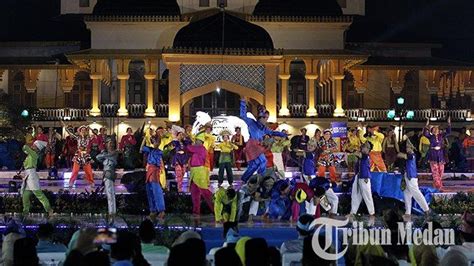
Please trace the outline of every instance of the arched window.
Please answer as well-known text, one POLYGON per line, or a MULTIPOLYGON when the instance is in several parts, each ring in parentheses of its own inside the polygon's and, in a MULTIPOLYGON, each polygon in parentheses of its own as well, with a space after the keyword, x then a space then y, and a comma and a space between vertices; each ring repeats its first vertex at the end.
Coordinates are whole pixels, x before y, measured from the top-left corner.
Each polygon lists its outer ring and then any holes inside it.
POLYGON ((129 70, 130 78, 128 82, 128 93, 129 97, 128 99, 128 103, 133 104, 146 104, 146 96, 145 92, 146 90, 145 86, 144 71, 144 64, 142 61, 130 62, 129 70))
POLYGON ((211 116, 217 116, 222 114, 239 116, 239 105, 240 97, 239 95, 221 88, 220 91, 214 91, 198 97, 194 98, 191 103, 190 108, 190 114, 193 115, 198 111, 208 112, 211 116))
POLYGON ((25 78, 23 72, 19 71, 13 73, 9 88, 9 93, 12 97, 14 103, 20 106, 35 107, 36 105, 36 101, 37 95, 36 90, 32 94, 26 90, 25 83, 25 78))
POLYGON ((304 61, 293 61, 290 65, 290 73, 291 75, 289 80, 288 93, 288 104, 307 104, 306 95, 306 77, 305 79, 306 70, 304 61))
POLYGON ((351 72, 345 71, 344 74, 344 78, 342 82, 343 109, 353 109, 362 108, 363 106, 363 94, 357 93, 354 82, 354 78, 351 72))
POLYGON ((65 93, 65 107, 74 108, 78 108, 87 109, 91 108, 92 96, 92 81, 89 76, 89 73, 82 71, 76 74, 75 80, 72 91, 68 93, 65 93))

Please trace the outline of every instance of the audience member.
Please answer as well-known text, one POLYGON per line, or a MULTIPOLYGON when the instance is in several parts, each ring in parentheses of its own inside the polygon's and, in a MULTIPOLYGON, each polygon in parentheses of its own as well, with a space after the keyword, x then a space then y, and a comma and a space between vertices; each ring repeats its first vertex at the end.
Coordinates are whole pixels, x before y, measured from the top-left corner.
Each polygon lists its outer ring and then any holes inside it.
POLYGON ((53 242, 53 239, 52 239, 54 231, 54 227, 51 223, 46 223, 44 224, 39 225, 38 232, 37 231, 38 242, 36 246, 36 249, 38 253, 56 252, 66 252, 67 248, 64 244, 58 243, 53 242))
POLYGON ((15 241, 13 248, 13 265, 18 266, 28 266, 39 265, 39 258, 38 258, 34 240, 29 237, 24 237, 26 238, 21 238, 15 241))
POLYGON ((111 255, 113 266, 133 266, 133 259, 135 254, 134 245, 134 241, 133 234, 126 232, 119 232, 117 235, 117 242, 111 245, 111 255))
MULTIPOLYGON (((466 211, 462 217, 462 223, 459 229, 462 243, 462 245, 451 246, 444 257, 448 256, 451 252, 458 251, 465 255, 470 265, 474 263, 474 213, 470 212, 471 211, 466 211)), ((460 265, 462 264, 448 264, 450 265, 460 265)))
POLYGON ((205 243, 200 239, 195 238, 191 238, 181 243, 173 246, 171 249, 167 264, 169 266, 176 266, 189 265, 202 266, 206 265, 206 254, 205 243))
POLYGON ((312 235, 312 234, 314 230, 315 229, 311 228, 311 224, 315 218, 311 215, 307 214, 302 214, 299 218, 297 222, 296 229, 298 233, 298 239, 285 241, 281 246, 280 251, 282 255, 285 253, 298 253, 303 251, 303 241, 305 237, 312 235))
POLYGON ((245 245, 245 265, 250 266, 265 266, 270 264, 270 258, 268 252, 268 246, 266 240, 262 238, 255 238, 248 240, 245 245))
POLYGON ((153 222, 148 219, 144 219, 146 220, 142 221, 139 227, 139 235, 141 242, 141 249, 143 254, 148 253, 169 254, 169 249, 167 248, 168 247, 155 245, 154 242, 156 238, 156 233, 153 222))
POLYGON ((215 266, 241 266, 242 264, 240 259, 234 248, 230 247, 223 247, 218 250, 215 254, 215 266))
POLYGON ((1 265, 8 266, 13 265, 14 251, 14 243, 19 239, 24 237, 25 233, 22 227, 12 219, 8 222, 5 233, 5 236, 3 240, 2 247, 2 258, 1 262, 3 262, 3 264, 1 265))
MULTIPOLYGON (((303 246, 303 250, 302 265, 305 266, 319 266, 332 265, 336 263, 332 261, 328 261, 317 256, 312 246, 312 242, 313 236, 307 236, 304 240, 303 246)), ((326 241, 324 236, 319 234, 318 238, 319 244, 322 248, 326 246, 326 241)), ((327 247, 329 248, 325 251, 329 253, 333 253, 335 252, 330 250, 334 249, 331 247, 327 247)))
POLYGON ((201 239, 201 236, 196 232, 192 230, 188 230, 181 234, 174 242, 172 246, 175 246, 183 243, 190 239, 201 239))

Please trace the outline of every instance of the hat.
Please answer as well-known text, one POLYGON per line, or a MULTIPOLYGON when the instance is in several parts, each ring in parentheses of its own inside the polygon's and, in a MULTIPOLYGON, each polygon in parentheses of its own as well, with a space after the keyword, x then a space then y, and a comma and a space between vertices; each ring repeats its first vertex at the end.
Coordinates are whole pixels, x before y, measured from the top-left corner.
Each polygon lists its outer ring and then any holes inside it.
POLYGON ((332 129, 325 129, 324 131, 323 129, 323 134, 327 133, 327 132, 332 134, 332 129))
POLYGON ((47 146, 47 142, 38 140, 34 141, 33 145, 36 146, 38 150, 42 150, 43 149, 47 146))
POLYGON ((203 131, 198 132, 195 136, 195 139, 198 140, 202 141, 203 143, 205 140, 205 132, 203 131))
POLYGON ((470 212, 466 211, 465 211, 462 217, 462 222, 460 227, 460 231, 467 234, 474 235, 474 214, 470 212))
POLYGON ((230 131, 226 129, 223 129, 220 133, 221 136, 228 135, 228 136, 232 135, 230 131))
POLYGON ((296 191, 295 198, 298 203, 301 203, 305 201, 307 197, 307 195, 303 189, 300 188, 296 191))
POLYGON ((77 128, 77 132, 80 132, 83 128, 88 129, 89 129, 89 127, 85 125, 81 125, 81 126, 77 128))

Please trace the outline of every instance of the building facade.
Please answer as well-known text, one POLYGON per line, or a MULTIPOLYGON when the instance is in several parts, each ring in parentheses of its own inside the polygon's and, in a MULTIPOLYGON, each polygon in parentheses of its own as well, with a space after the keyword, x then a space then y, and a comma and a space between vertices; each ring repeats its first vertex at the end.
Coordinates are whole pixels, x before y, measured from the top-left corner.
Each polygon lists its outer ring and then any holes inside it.
POLYGON ((90 31, 90 48, 84 49, 76 42, 8 42, 0 44, 0 89, 9 94, 12 100, 19 105, 36 107, 35 120, 44 125, 56 125, 58 120, 68 120, 77 124, 87 122, 99 126, 109 127, 120 135, 129 125, 138 129, 146 120, 156 125, 165 120, 181 123, 192 123, 196 111, 206 111, 212 116, 238 114, 239 98, 248 98, 251 110, 263 103, 270 112, 270 122, 278 122, 292 131, 304 126, 311 128, 326 127, 333 121, 375 121, 382 124, 391 124, 386 115, 395 105, 396 98, 402 96, 406 99, 405 108, 414 110, 415 118, 407 124, 412 127, 421 127, 427 119, 443 121, 449 116, 460 127, 472 123, 472 99, 474 92, 474 64, 434 57, 431 49, 439 48, 438 44, 357 42, 347 42, 346 37, 356 16, 365 16, 365 0, 316 1, 264 0, 188 0, 178 1, 126 0, 122 1, 102 0, 61 0, 61 13, 63 18, 80 17, 90 31))

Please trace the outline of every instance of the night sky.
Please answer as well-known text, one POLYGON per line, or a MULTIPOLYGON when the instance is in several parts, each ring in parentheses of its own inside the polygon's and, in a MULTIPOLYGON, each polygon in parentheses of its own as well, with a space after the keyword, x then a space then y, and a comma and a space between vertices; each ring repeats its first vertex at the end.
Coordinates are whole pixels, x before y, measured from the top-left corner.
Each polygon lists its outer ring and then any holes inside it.
MULTIPOLYGON (((474 53, 472 49, 474 45, 474 1, 470 0, 366 0, 366 16, 356 18, 347 35, 347 42, 408 42, 441 43, 445 48, 435 52, 435 55, 465 60, 474 60, 474 53)), ((0 41, 83 41, 83 47, 87 48, 90 42, 89 33, 80 17, 76 16, 58 17, 60 10, 60 0, 2 0, 2 8, 0 8, 0 22, 2 26, 0 33, 0 41)))

